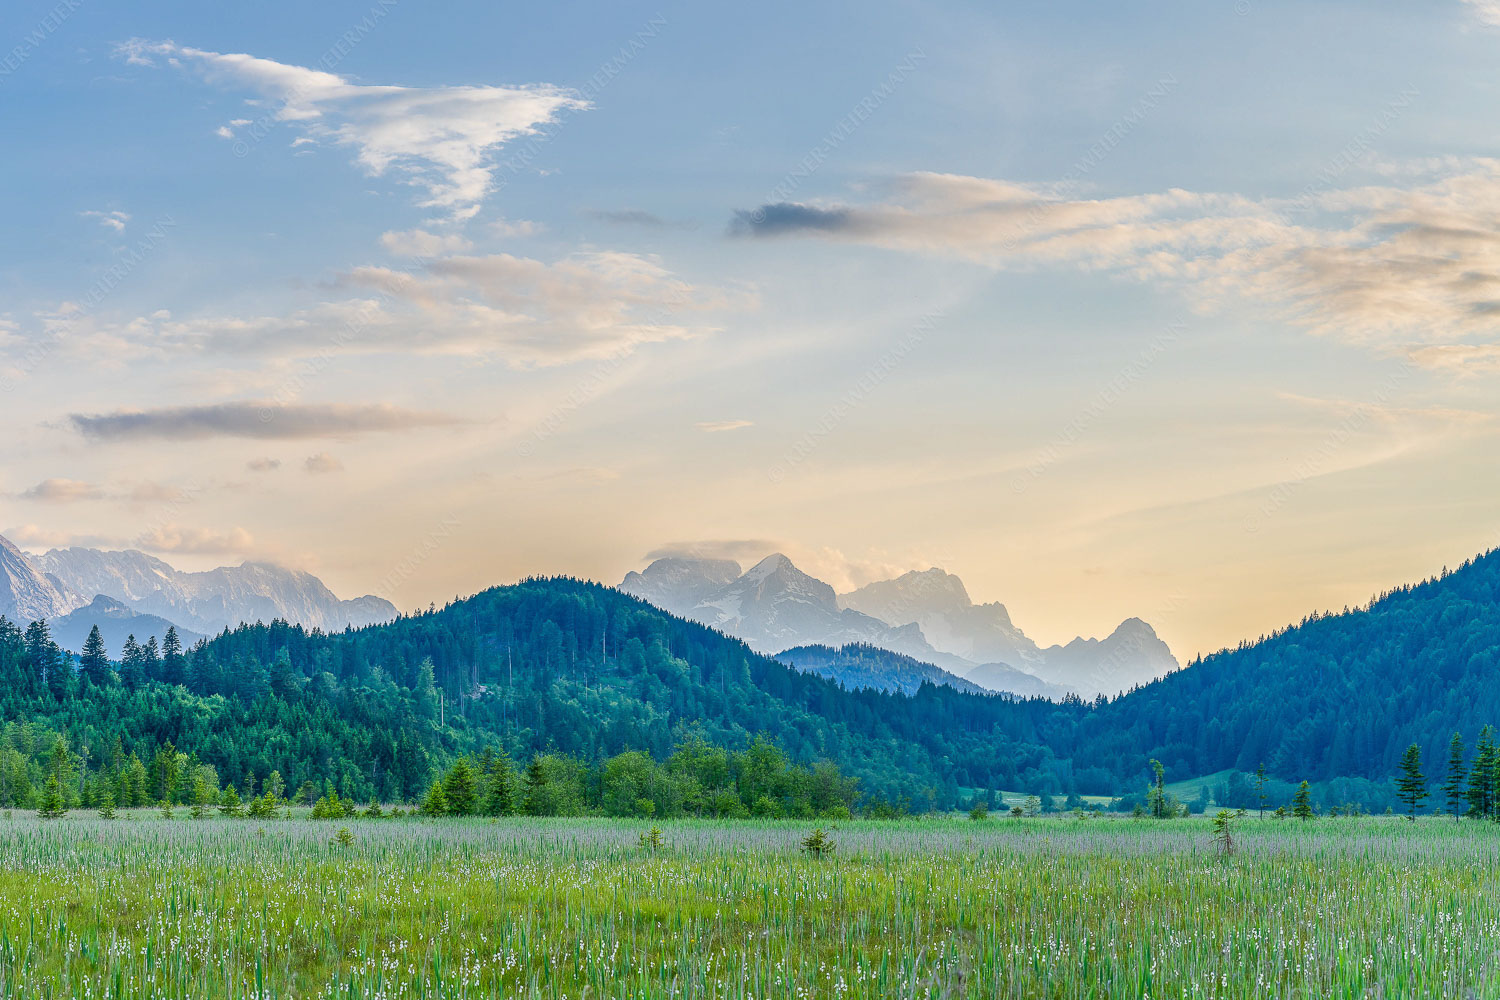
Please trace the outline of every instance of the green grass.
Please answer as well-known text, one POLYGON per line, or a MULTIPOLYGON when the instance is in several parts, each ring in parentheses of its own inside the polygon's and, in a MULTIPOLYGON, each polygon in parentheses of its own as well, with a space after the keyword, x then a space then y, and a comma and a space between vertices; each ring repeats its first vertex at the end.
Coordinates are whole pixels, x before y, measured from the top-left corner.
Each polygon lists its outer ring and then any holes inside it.
POLYGON ((0 993, 36 997, 780 997, 1321 998, 1496 996, 1500 983, 1491 945, 1500 935, 1500 827, 1476 822, 1394 820, 1241 821, 1236 855, 1217 856, 1205 821, 951 819, 836 823, 834 857, 815 861, 796 848, 812 822, 662 822, 664 847, 654 855, 637 843, 647 825, 614 820, 166 821, 143 812, 116 821, 0 819, 0 993), (330 842, 346 826, 353 844, 330 842))

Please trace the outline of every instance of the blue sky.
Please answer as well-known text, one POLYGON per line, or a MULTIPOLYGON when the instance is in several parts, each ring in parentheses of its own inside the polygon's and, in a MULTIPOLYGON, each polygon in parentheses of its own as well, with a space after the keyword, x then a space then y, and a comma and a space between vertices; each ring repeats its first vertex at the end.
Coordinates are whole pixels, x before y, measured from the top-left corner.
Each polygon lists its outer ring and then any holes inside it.
POLYGON ((1105 632, 1129 614, 1152 620, 1180 655, 1211 649, 1452 563, 1500 541, 1493 505, 1500 189, 1493 133, 1500 12, 1493 4, 1192 3, 1152 5, 773 4, 733 11, 686 5, 324 3, 259 5, 27 3, 0 12, 0 99, 12 153, 0 161, 10 234, 0 247, 0 363, 9 445, 0 456, 0 529, 22 545, 138 546, 190 567, 262 557, 308 566, 345 594, 377 589, 408 608, 532 572, 568 572, 613 581, 655 551, 728 552, 745 561, 776 547, 839 587, 940 564, 1045 642, 1105 632))

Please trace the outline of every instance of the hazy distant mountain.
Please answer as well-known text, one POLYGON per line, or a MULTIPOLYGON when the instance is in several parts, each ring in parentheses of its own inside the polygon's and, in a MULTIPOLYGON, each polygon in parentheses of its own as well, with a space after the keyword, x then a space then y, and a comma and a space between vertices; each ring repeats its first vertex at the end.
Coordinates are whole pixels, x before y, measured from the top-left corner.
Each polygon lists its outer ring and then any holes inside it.
MULTIPOLYGON (((960 579, 936 568, 869 585, 839 598, 841 606, 869 614, 891 624, 915 622, 932 647, 975 663, 1007 665, 1088 697, 1125 691, 1175 670, 1179 664, 1148 623, 1133 617, 1104 640, 1077 638, 1065 645, 1041 648, 1014 624, 1002 603, 974 605, 960 579)), ((1005 674, 979 668, 959 673, 985 686, 1005 674)))
POLYGON ((732 583, 741 575, 741 568, 737 562, 730 560, 681 557, 667 557, 653 561, 643 572, 628 572, 618 589, 679 616, 685 616, 716 591, 732 583))
POLYGON ((1122 623, 1111 635, 1102 640, 1093 638, 1076 638, 1063 646, 1052 646, 1042 651, 1048 679, 1088 695, 1100 692, 1111 695, 1149 682, 1178 669, 1179 663, 1151 626, 1139 618, 1131 618, 1122 623))
POLYGON ((802 572, 784 555, 774 554, 762 560, 744 574, 702 599, 687 616, 740 638, 757 651, 771 653, 796 646, 809 645, 841 646, 856 642, 876 645, 931 662, 940 655, 927 644, 916 625, 892 626, 868 615, 838 607, 833 587, 802 572))
POLYGON ((849 689, 869 688, 913 694, 926 682, 945 685, 967 693, 988 694, 1003 691, 1022 697, 1040 696, 1058 698, 1066 694, 1066 690, 1000 664, 991 664, 978 668, 990 683, 980 684, 914 658, 885 649, 859 644, 834 649, 824 646, 805 646, 784 650, 773 658, 805 672, 829 678, 849 689))
MULTIPOLYGON (((78 654, 92 627, 98 627, 112 659, 119 660, 126 637, 133 635, 142 645, 153 635, 161 642, 167 631, 174 623, 158 616, 136 612, 120 601, 102 594, 95 597, 91 603, 49 621, 52 637, 62 648, 78 654)), ((177 625, 178 638, 185 649, 203 636, 177 625)))
POLYGON ((839 604, 892 623, 916 622, 931 645, 976 664, 998 662, 1034 672, 1043 666, 1043 657, 1036 643, 1014 625, 1005 606, 999 603, 974 604, 960 578, 936 568, 921 572, 913 571, 891 580, 873 583, 839 597, 839 604))
POLYGON ((628 574, 619 586, 621 590, 671 612, 714 627, 745 641, 758 651, 770 653, 797 646, 820 645, 835 648, 849 644, 866 644, 896 651, 944 668, 968 668, 971 664, 933 649, 915 625, 893 626, 867 615, 839 608, 832 586, 803 573, 785 555, 771 554, 742 575, 733 561, 682 557, 655 560, 644 572, 628 574))
POLYGON ((0 614, 22 626, 36 619, 50 619, 66 613, 81 602, 62 591, 53 581, 49 580, 35 562, 7 539, 0 535, 0 614))
POLYGON ((56 584, 75 595, 107 595, 128 605, 137 612, 158 616, 207 635, 243 622, 268 621, 278 618, 331 631, 388 621, 397 616, 395 607, 383 599, 372 595, 341 602, 319 579, 308 573, 264 563, 249 562, 202 572, 183 572, 154 557, 135 550, 109 551, 76 547, 49 551, 36 561, 56 584))

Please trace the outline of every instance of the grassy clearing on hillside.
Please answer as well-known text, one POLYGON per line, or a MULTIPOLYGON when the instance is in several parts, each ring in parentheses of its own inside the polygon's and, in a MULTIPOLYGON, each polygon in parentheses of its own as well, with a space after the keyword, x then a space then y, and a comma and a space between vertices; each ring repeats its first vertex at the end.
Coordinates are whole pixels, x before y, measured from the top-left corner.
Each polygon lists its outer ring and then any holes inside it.
POLYGON ((1217 856, 1206 821, 1050 820, 843 822, 829 830, 838 850, 820 862, 797 849, 812 823, 690 821, 660 824, 663 846, 655 854, 639 842, 648 825, 612 820, 168 821, 143 813, 124 819, 0 820, 0 993, 41 997, 894 997, 1493 997, 1500 985, 1493 944, 1500 939, 1500 829, 1487 823, 1382 819, 1240 822, 1235 856, 1217 856))

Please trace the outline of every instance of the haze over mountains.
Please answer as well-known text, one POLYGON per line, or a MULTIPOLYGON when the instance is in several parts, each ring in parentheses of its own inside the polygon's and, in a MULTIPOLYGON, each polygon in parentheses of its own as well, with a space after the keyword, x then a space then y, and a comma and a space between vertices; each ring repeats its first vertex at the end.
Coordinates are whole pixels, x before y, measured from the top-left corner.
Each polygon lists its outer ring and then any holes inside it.
POLYGON ((110 551, 86 548, 55 549, 33 558, 0 535, 0 614, 18 623, 47 618, 61 646, 75 651, 91 626, 98 625, 113 656, 118 654, 126 634, 163 636, 167 624, 176 625, 185 644, 202 635, 210 635, 243 622, 270 621, 277 618, 332 632, 392 620, 398 613, 390 602, 372 595, 340 601, 315 575, 266 563, 251 562, 200 572, 181 572, 160 559, 136 550, 110 551))
MULTIPOLYGON (((644 571, 627 574, 619 589, 680 616, 713 626, 770 655, 801 646, 839 647, 855 644, 890 650, 937 667, 989 690, 1055 697, 1071 692, 1085 697, 1121 692, 1177 669, 1178 663, 1147 622, 1130 618, 1105 639, 1076 639, 1063 646, 1041 648, 1014 624, 1003 604, 973 604, 960 578, 936 569, 910 573, 839 596, 829 584, 805 574, 780 553, 766 557, 745 573, 733 560, 672 557, 655 560, 644 571)), ((859 669, 862 679, 870 676, 866 664, 859 669)))

